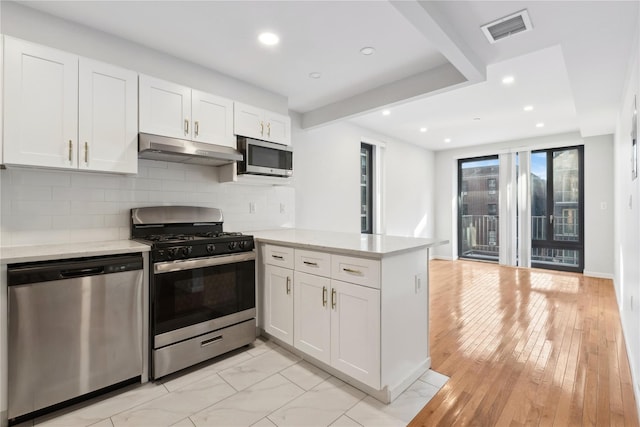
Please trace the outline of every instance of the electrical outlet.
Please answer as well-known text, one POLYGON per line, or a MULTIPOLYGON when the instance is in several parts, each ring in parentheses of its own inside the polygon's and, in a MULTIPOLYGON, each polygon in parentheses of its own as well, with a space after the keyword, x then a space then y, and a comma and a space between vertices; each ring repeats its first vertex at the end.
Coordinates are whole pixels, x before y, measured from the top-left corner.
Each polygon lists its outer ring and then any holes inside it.
POLYGON ((607 203, 605 202, 601 202, 600 206, 601 210, 606 210, 607 208, 607 203))
POLYGON ((256 205, 255 207, 255 202, 250 202, 249 205, 249 213, 255 213, 256 205))
POLYGON ((286 207, 284 203, 280 203, 280 213, 283 214, 286 212, 286 207))

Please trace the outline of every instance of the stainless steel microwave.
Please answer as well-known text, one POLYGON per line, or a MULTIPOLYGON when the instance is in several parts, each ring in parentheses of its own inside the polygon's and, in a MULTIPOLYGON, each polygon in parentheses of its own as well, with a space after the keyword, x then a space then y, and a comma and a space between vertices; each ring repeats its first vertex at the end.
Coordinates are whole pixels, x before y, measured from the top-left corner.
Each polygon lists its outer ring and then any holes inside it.
POLYGON ((238 162, 238 166, 237 170, 238 174, 247 174, 271 176, 282 177, 291 177, 293 174, 293 152, 291 147, 250 138, 239 136, 237 142, 237 149, 243 154, 244 159, 238 162))

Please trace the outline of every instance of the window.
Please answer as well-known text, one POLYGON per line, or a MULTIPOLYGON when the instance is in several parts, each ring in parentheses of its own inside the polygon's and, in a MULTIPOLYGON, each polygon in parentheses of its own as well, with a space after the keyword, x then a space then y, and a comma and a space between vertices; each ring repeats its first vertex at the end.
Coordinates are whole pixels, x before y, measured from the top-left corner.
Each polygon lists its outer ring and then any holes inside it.
POLYGON ((479 259, 493 261, 498 261, 499 255, 499 205, 498 201, 499 185, 499 160, 497 155, 477 158, 463 159, 458 160, 458 186, 459 190, 458 199, 458 254, 460 258, 479 259))
POLYGON ((365 143, 361 143, 360 160, 360 184, 361 206, 361 233, 372 234, 373 232, 373 213, 374 209, 373 198, 373 182, 374 178, 373 173, 373 146, 365 143))

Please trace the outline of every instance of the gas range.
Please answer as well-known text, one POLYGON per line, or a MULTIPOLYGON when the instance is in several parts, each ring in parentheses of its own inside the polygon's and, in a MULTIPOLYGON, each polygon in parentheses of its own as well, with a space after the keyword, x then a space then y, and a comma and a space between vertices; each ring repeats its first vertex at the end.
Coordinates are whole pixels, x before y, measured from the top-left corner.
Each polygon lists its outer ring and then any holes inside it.
POLYGON ((253 237, 237 232, 222 232, 222 213, 216 208, 201 208, 178 206, 156 207, 132 209, 131 237, 136 240, 151 245, 151 261, 156 262, 212 256, 218 256, 250 251, 254 248, 253 237))
POLYGON ((218 209, 186 206, 160 206, 131 209, 131 238, 151 246, 149 269, 149 362, 151 379, 156 379, 250 343, 256 338, 255 278, 255 257, 253 237, 239 233, 224 232, 222 212, 218 209))

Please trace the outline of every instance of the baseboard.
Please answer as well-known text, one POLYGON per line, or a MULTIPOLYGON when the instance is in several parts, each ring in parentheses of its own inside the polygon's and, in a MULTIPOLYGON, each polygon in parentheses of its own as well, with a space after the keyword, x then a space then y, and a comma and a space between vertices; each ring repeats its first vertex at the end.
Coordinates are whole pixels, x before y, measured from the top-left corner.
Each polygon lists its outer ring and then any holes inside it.
POLYGON ((442 260, 449 261, 453 261, 457 259, 457 258, 450 257, 448 256, 434 255, 429 259, 442 260))
MULTIPOLYGON (((631 377, 634 393, 636 405, 636 409, 639 419, 640 417, 640 378, 635 370, 634 365, 631 361, 635 355, 631 351, 629 344, 629 337, 625 328, 625 324, 622 320, 621 302, 617 300, 619 311, 620 321, 625 344, 631 377)), ((614 289, 616 300, 618 295, 617 290, 616 282, 614 277, 614 289)))
POLYGON ((610 279, 613 280, 615 276, 611 273, 605 273, 595 272, 584 270, 583 273, 584 276, 596 278, 610 279))

